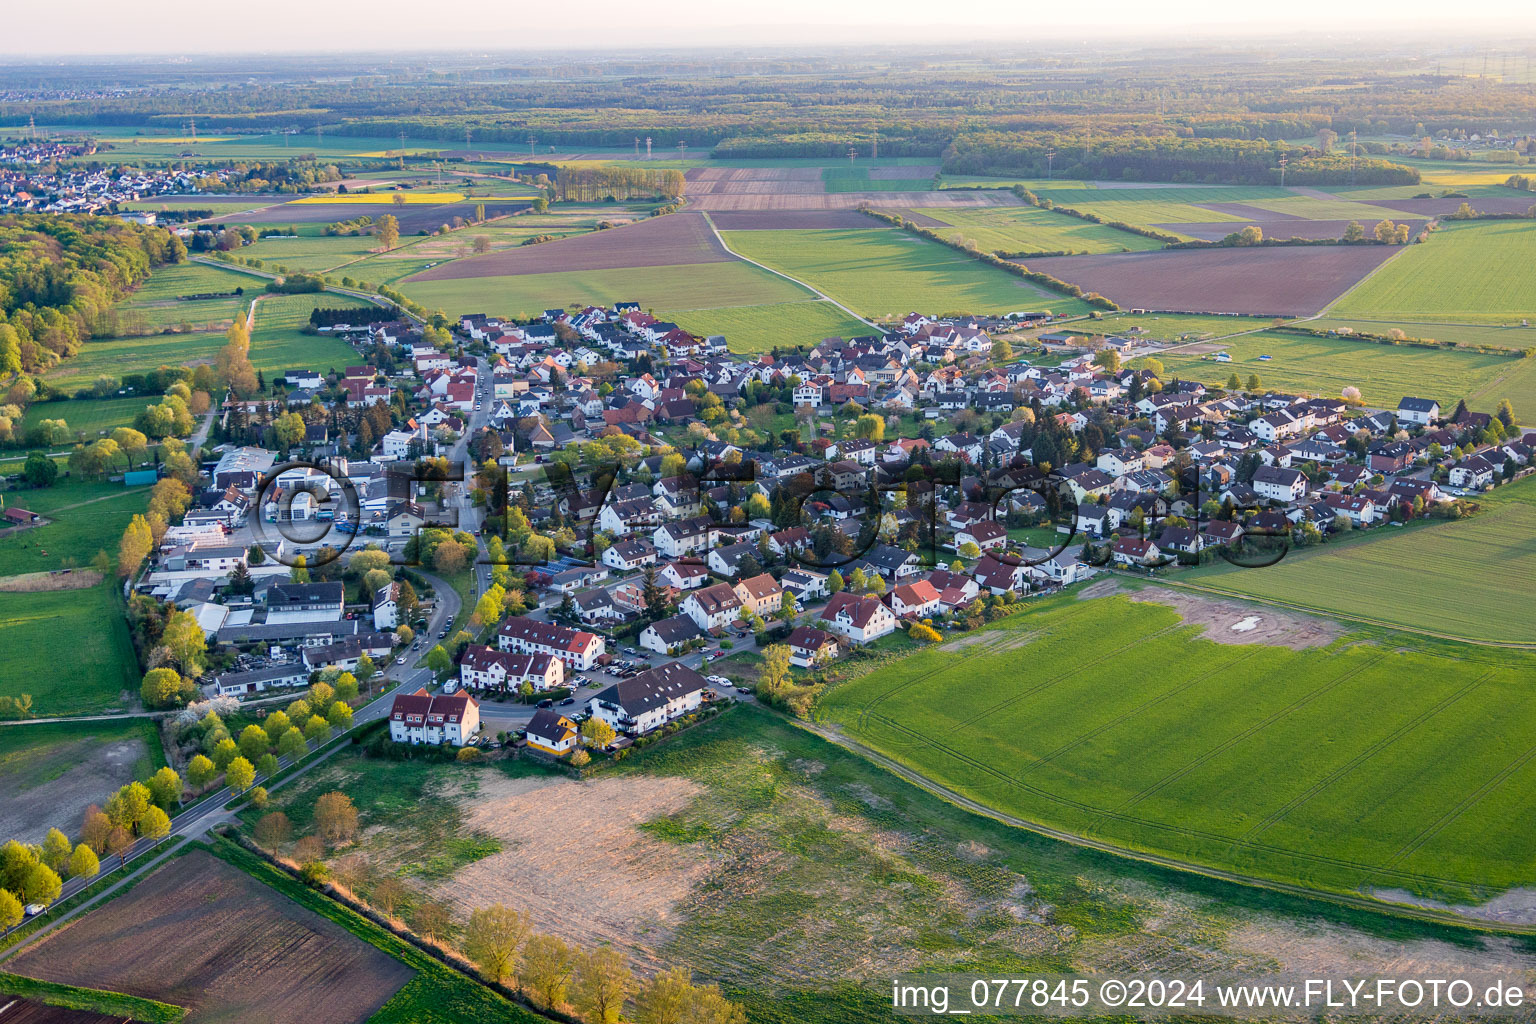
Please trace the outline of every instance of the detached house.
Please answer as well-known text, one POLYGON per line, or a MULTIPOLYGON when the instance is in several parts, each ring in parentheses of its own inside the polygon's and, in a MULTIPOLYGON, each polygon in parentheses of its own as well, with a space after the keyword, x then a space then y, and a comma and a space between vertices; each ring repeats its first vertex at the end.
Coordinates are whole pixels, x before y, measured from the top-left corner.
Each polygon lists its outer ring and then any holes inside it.
POLYGON ((795 666, 808 669, 815 668, 836 658, 839 649, 836 637, 831 634, 815 628, 802 626, 791 633, 787 640, 790 651, 790 663, 795 666))
POLYGON ((742 602, 733 588, 729 584, 719 583, 689 593, 682 601, 679 611, 689 616, 700 629, 706 631, 723 627, 733 621, 742 607, 742 602))
POLYGON ((865 644, 893 632, 897 626, 896 616, 878 598, 871 595, 853 595, 846 592, 841 592, 833 595, 821 613, 819 620, 825 629, 838 633, 859 644, 865 644))
POLYGON ((1253 487, 1260 497, 1273 501, 1287 503, 1297 501, 1307 493, 1308 481, 1304 474, 1297 470, 1280 468, 1273 466, 1261 466, 1254 472, 1253 487))
POLYGON ((900 618, 922 619, 938 612, 940 608, 940 592, 927 580, 919 580, 912 583, 904 583, 893 588, 888 594, 887 599, 891 611, 900 618))
POLYGON ((526 727, 526 739, 529 747, 554 756, 563 756, 579 744, 579 732, 576 724, 553 709, 539 709, 526 727))

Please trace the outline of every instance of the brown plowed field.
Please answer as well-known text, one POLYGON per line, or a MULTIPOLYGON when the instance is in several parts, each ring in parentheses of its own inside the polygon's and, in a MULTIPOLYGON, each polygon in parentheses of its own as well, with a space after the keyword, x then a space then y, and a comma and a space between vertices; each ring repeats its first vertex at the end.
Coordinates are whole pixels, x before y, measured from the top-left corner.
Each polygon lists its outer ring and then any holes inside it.
POLYGON ((1536 192, 1525 196, 1483 196, 1464 199, 1458 198, 1413 199, 1386 201, 1373 201, 1370 205, 1398 210, 1423 217, 1442 216, 1455 212, 1463 202, 1480 212, 1489 213, 1524 213, 1536 204, 1536 192))
POLYGON ((1396 246, 1359 246, 1181 250, 1109 255, 1056 257, 1028 261, 1029 269, 1043 272, 1107 297, 1125 307, 1170 311, 1215 312, 1272 316, 1314 314, 1399 250, 1396 246))
POLYGON ((50 933, 7 964, 10 971, 33 978, 130 994, 188 1007, 187 1022, 261 1021, 265 1024, 362 1024, 414 976, 414 971, 361 940, 200 849, 166 864, 126 894, 50 933))
POLYGON ((411 282, 640 267, 727 262, 736 259, 723 248, 701 214, 694 212, 680 212, 624 226, 452 261, 410 277, 411 282))
POLYGON ((712 213, 711 218, 720 231, 754 230, 853 229, 867 228, 877 223, 855 210, 765 210, 761 211, 723 211, 712 213))
MULTIPOLYGON (((1264 220, 1255 218, 1252 225, 1260 227, 1265 238, 1282 239, 1296 237, 1311 239, 1336 239, 1342 236, 1350 221, 1338 220, 1275 219, 1264 220)), ((1237 222, 1213 222, 1209 223, 1182 223, 1155 225, 1165 230, 1201 239, 1215 241, 1251 225, 1237 222)), ((1408 225, 1412 234, 1417 234, 1426 221, 1422 220, 1399 221, 1408 225)), ((1373 225, 1366 224, 1367 232, 1373 225)))
POLYGON ((115 1014, 103 1014, 92 1011, 69 1009, 16 998, 0 994, 0 1024, 135 1024, 134 1019, 115 1014))
POLYGON ((689 193, 689 205, 694 209, 712 211, 795 210, 853 210, 863 205, 884 209, 1017 206, 1022 202, 1009 192, 1001 190, 943 190, 916 192, 878 191, 810 194, 757 193, 753 194, 689 193))

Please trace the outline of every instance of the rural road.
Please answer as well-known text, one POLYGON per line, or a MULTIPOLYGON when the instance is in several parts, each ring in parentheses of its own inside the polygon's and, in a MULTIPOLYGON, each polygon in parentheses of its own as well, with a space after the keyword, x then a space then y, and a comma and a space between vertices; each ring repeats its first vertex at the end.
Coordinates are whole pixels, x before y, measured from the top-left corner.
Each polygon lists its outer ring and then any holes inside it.
POLYGON ((722 248, 734 257, 802 287, 813 293, 820 299, 833 305, 854 319, 862 323, 879 333, 881 329, 875 324, 811 285, 807 283, 745 256, 730 248, 706 211, 699 211, 722 248))

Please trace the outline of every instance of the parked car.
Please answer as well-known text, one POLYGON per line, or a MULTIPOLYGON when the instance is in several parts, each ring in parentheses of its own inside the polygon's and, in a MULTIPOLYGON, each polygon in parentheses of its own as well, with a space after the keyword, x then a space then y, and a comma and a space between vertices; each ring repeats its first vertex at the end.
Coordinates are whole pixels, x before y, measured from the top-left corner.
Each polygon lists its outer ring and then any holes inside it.
POLYGON ((395 665, 404 665, 406 661, 406 657, 403 655, 396 659, 395 665))
POLYGON ((751 695, 753 691, 749 687, 743 686, 738 686, 736 689, 737 693, 744 695, 751 695))
POLYGON ((560 706, 569 706, 576 703, 575 697, 566 697, 559 702, 560 706))
POLYGON ((538 702, 537 707, 541 709, 553 708, 554 704, 552 699, 547 698, 538 702))

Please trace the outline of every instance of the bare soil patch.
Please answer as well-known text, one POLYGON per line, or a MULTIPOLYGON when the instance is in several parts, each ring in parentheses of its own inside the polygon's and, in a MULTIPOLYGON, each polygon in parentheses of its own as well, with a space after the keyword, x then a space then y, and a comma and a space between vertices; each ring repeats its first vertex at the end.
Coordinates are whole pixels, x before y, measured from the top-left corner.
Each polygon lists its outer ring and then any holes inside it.
POLYGON ((0 592, 30 593, 86 589, 101 583, 102 574, 95 570, 60 570, 56 571, 29 573, 0 578, 0 592))
POLYGON ((637 829, 641 823, 680 812, 692 804, 702 787, 683 778, 635 776, 582 782, 561 778, 484 778, 477 793, 464 804, 466 830, 491 834, 502 840, 504 850, 469 865, 439 887, 436 894, 465 917, 471 911, 501 900, 532 914, 536 928, 587 945, 605 941, 628 951, 640 963, 661 966, 653 951, 666 940, 677 906, 709 872, 713 861, 702 849, 670 843, 637 829))
POLYGON ((1342 628, 1334 622, 1259 605, 1255 605, 1164 587, 1133 590, 1121 586, 1117 579, 1104 579, 1079 592, 1080 600, 1123 593, 1133 601, 1161 604, 1175 609, 1187 623, 1204 627, 1206 638, 1218 643, 1238 645, 1255 644, 1290 647, 1297 650, 1328 645, 1342 635, 1342 628))
POLYGON ((131 994, 189 1007, 188 1024, 211 1021, 262 1021, 268 1024, 363 1023, 414 975, 414 971, 342 929, 199 849, 159 869, 125 895, 51 933, 15 958, 8 969, 28 977, 131 994))
POLYGON ((601 231, 452 261, 410 277, 411 281, 445 280, 592 270, 728 262, 736 259, 723 248, 700 213, 681 212, 601 231))
POLYGON ((1520 888, 1505 891, 1481 904, 1473 905, 1447 903, 1419 896, 1402 889, 1388 889, 1366 888, 1365 894, 1377 899, 1437 910, 1447 910, 1470 919, 1511 924, 1536 924, 1536 889, 1520 888))
MULTIPOLYGON (((144 741, 138 737, 103 740, 93 736, 83 727, 79 737, 20 750, 0 759, 0 792, 5 794, 0 803, 0 836, 31 842, 41 842, 50 826, 58 826, 69 832, 78 826, 88 805, 103 802, 113 791, 134 780, 137 764, 148 756, 144 741)), ((15 725, 4 728, 20 730, 43 727, 15 725)))
POLYGON ((47 1005, 39 1002, 0 995, 0 1021, 4 1024, 134 1024, 121 1016, 47 1005))
POLYGON ((1106 296, 1123 306, 1161 311, 1214 312, 1268 316, 1291 316, 1316 313, 1399 250, 1396 246, 1369 246, 1230 248, 1058 257, 1029 260, 1028 267, 1106 296))

